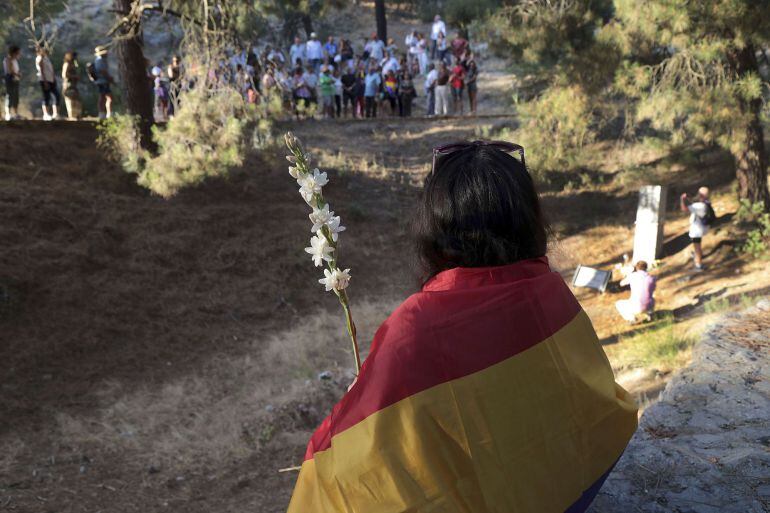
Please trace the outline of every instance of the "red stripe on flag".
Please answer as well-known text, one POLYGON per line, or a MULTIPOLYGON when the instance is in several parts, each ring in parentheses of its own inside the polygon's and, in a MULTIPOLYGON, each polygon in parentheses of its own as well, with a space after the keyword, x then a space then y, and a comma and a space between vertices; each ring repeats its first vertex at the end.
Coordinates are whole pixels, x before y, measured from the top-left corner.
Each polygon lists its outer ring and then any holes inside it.
MULTIPOLYGON (((347 393, 315 432, 309 443, 305 459, 311 459, 314 453, 330 448, 332 437, 380 410, 412 395, 432 387, 482 370, 526 350, 551 336, 574 319, 581 309, 579 304, 559 274, 550 271, 546 262, 537 267, 541 270, 532 274, 532 266, 540 261, 527 261, 529 278, 510 281, 512 269, 521 264, 483 270, 481 278, 476 272, 474 287, 422 292, 412 295, 383 324, 375 336, 370 354, 364 363, 357 384, 347 393)), ((465 279, 452 276, 449 280, 465 279)))

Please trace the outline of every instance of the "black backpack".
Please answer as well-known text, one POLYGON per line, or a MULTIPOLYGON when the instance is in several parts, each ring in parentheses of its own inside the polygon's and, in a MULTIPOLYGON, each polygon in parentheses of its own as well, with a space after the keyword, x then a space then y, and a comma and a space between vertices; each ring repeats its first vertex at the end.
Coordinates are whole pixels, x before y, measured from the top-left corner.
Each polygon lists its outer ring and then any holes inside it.
POLYGON ((711 204, 708 200, 705 200, 704 203, 706 207, 706 211, 705 215, 700 219, 705 225, 710 226, 716 221, 717 217, 713 208, 711 204))
POLYGON ((98 76, 96 70, 94 62, 89 62, 86 66, 86 71, 87 75, 91 82, 95 82, 98 80, 98 76))

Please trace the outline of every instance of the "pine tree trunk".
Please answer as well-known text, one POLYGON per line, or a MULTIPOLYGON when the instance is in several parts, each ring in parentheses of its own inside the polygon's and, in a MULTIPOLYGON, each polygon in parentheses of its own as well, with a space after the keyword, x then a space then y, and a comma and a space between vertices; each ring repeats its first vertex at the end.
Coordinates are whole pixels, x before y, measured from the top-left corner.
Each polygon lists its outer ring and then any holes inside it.
POLYGON ((770 196, 767 183, 767 161, 764 140, 763 128, 760 119, 761 100, 751 101, 749 106, 751 118, 745 130, 745 140, 744 147, 736 154, 736 172, 738 183, 738 196, 742 199, 747 199, 753 203, 764 202, 766 210, 770 211, 770 196))
MULTIPOLYGON (((146 60, 143 53, 143 38, 141 28, 131 38, 119 34, 115 43, 116 54, 125 105, 129 114, 139 116, 140 124, 141 146, 147 149, 154 149, 151 134, 151 127, 153 123, 153 103, 151 83, 148 78, 146 67, 146 60)), ((118 16, 128 13, 134 0, 114 0, 114 5, 118 16)))
MULTIPOLYGON (((765 209, 770 211, 770 194, 767 183, 767 157, 764 140, 764 133, 760 117, 762 106, 762 98, 757 98, 750 101, 739 100, 741 112, 747 120, 743 135, 739 134, 743 139, 741 149, 735 152, 736 164, 736 174, 738 182, 738 195, 740 199, 747 199, 753 203, 764 202, 765 209)), ((749 44, 735 55, 735 64, 740 77, 750 72, 759 73, 759 67, 754 47, 749 44)))
POLYGON ((310 34, 314 32, 311 15, 307 14, 303 14, 302 17, 302 21, 304 29, 306 33, 306 37, 309 38, 310 34))
POLYGON ((387 24, 385 4, 385 0, 375 0, 375 11, 377 30, 377 38, 387 43, 387 24))

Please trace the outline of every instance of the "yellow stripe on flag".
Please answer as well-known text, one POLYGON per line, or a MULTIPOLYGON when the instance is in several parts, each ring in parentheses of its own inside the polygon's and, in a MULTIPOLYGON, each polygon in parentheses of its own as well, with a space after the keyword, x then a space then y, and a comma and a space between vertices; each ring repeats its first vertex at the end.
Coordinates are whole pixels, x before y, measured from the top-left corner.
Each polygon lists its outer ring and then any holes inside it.
POLYGON ((303 513, 482 512, 562 513, 618 459, 637 425, 636 406, 625 391, 614 382, 613 373, 586 314, 581 312, 553 336, 527 350, 479 372, 421 391, 377 412, 332 438, 332 445, 303 464, 288 513, 303 513))

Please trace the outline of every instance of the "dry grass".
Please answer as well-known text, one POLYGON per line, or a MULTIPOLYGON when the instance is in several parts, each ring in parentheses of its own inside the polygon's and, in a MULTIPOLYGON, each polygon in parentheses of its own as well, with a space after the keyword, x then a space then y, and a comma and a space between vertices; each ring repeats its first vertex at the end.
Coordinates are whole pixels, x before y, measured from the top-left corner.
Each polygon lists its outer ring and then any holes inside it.
POLYGON ((689 362, 691 354, 691 349, 696 340, 695 336, 677 325, 672 316, 665 316, 653 322, 646 328, 631 335, 621 337, 618 343, 605 348, 607 355, 615 369, 644 368, 666 373, 683 366, 689 362))
MULTIPOLYGON (((127 391, 119 382, 106 382, 98 392, 99 406, 86 414, 56 412, 59 445, 85 451, 92 447, 107 447, 143 464, 178 464, 187 467, 222 462, 234 458, 243 458, 270 441, 277 428, 296 427, 309 430, 325 413, 325 409, 353 378, 352 360, 342 315, 334 308, 301 315, 287 330, 262 339, 258 335, 244 343, 250 349, 240 356, 222 354, 213 357, 198 374, 185 376, 160 386, 150 383, 127 391), (306 401, 324 387, 328 388, 326 401, 317 405, 306 426, 276 426, 287 420, 279 418, 297 402, 306 401), (332 378, 322 383, 317 376, 327 370, 332 378)), ((375 330, 397 304, 391 301, 370 302, 353 305, 363 351, 366 352, 375 330)), ((3 440, 1 464, 6 465, 23 446, 18 438, 3 440)))

